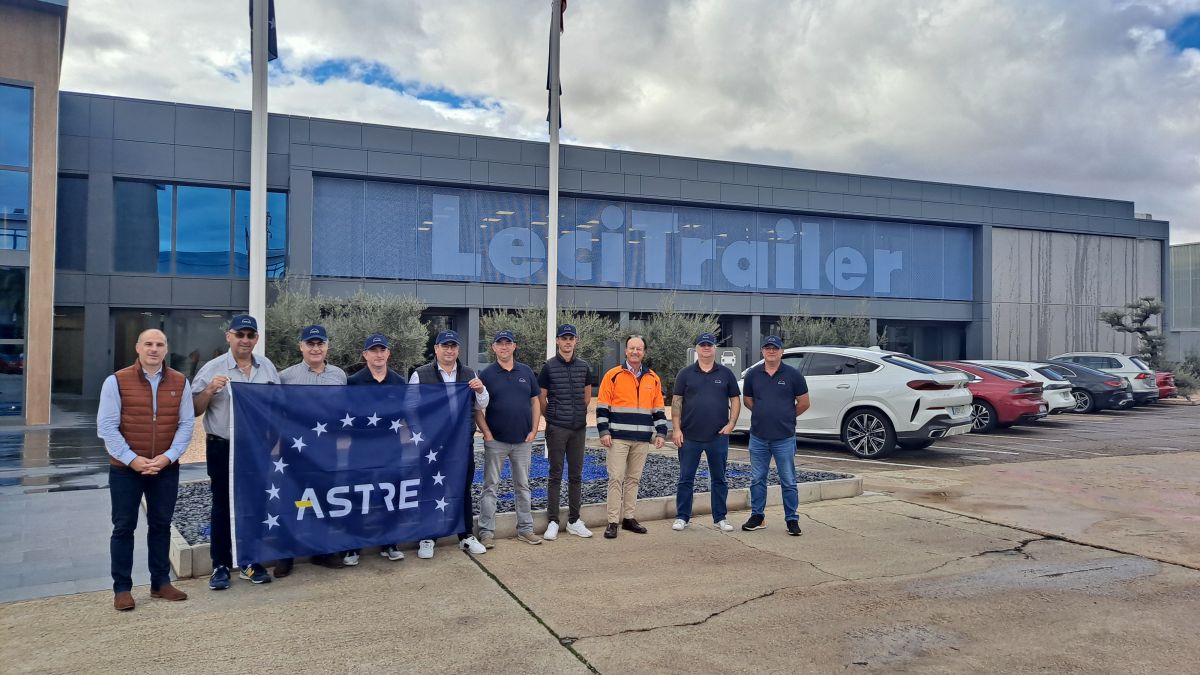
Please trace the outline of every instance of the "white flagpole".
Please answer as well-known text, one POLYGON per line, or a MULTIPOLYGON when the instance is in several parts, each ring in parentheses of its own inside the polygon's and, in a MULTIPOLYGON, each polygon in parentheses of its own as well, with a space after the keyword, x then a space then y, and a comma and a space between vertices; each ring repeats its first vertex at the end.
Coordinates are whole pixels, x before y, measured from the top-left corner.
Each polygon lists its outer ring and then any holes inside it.
POLYGON ((266 259, 267 137, 268 126, 267 103, 267 77, 269 22, 268 0, 252 0, 254 5, 252 35, 252 88, 250 216, 249 271, 249 313, 258 320, 260 338, 254 350, 259 356, 265 353, 267 325, 265 311, 266 259))
POLYGON ((558 226, 559 150, 560 90, 559 53, 562 13, 561 0, 551 0, 551 16, 549 71, 550 75, 549 146, 549 200, 547 255, 547 358, 553 357, 556 352, 555 336, 557 321, 556 310, 557 302, 558 248, 559 231, 558 226))

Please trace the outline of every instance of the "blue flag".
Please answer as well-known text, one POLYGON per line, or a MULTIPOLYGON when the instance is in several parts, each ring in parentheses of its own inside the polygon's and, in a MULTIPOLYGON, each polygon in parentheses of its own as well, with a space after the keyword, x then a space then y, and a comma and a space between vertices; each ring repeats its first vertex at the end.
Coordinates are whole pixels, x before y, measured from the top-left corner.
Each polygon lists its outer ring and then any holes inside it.
MULTIPOLYGON (((268 61, 278 59, 277 33, 276 29, 275 16, 274 0, 268 0, 268 50, 268 61)), ((254 0, 249 0, 249 5, 251 30, 253 34, 253 8, 254 0)))
POLYGON ((236 563, 241 564, 443 537, 460 531, 472 496, 466 491, 468 466, 473 452, 471 428, 473 396, 466 384, 346 386, 276 385, 233 383, 232 514, 236 563))

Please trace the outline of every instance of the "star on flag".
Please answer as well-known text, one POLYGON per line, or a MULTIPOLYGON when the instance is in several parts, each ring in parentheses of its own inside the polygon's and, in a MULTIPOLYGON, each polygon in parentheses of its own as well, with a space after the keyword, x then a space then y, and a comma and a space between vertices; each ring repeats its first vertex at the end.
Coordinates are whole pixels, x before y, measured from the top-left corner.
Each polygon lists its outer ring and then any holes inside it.
POLYGON ((431 463, 436 461, 438 453, 431 449, 425 457, 429 461, 426 463, 431 463))
POLYGON ((292 448, 302 452, 304 447, 306 447, 306 445, 303 441, 302 437, 298 438, 293 438, 293 443, 292 448))
POLYGON ((412 434, 411 442, 418 445, 423 441, 423 437, 422 433, 418 432, 412 434))
POLYGON ((439 472, 431 477, 434 481, 435 485, 444 485, 443 481, 444 481, 445 476, 439 472))
POLYGON ((317 423, 315 427, 311 430, 317 433, 318 439, 322 433, 327 433, 326 424, 322 423, 317 423))
POLYGON ((275 469, 276 472, 283 473, 284 468, 288 466, 281 457, 280 459, 274 461, 275 469))
POLYGON ((390 431, 398 433, 403 424, 401 420, 398 419, 391 422, 390 431))
POLYGON ((367 418, 368 422, 368 426, 377 426, 377 424, 381 418, 379 417, 373 411, 372 415, 367 418))
POLYGON ((266 520, 262 521, 262 524, 268 525, 268 531, 279 525, 278 520, 279 516, 273 515, 268 514, 266 520))
POLYGON ((448 503, 444 498, 439 498, 436 502, 436 508, 444 512, 446 507, 448 503))
POLYGON ((349 427, 353 427, 353 422, 356 418, 349 415, 348 411, 345 417, 340 420, 342 423, 342 428, 349 427))
POLYGON ((269 497, 268 499, 279 499, 279 488, 272 483, 271 488, 264 491, 268 493, 269 497))

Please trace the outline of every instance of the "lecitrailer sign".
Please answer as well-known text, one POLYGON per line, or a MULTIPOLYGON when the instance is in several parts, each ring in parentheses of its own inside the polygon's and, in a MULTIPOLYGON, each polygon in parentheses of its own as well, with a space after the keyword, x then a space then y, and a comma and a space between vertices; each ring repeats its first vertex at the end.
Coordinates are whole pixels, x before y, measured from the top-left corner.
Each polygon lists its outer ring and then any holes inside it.
MULTIPOLYGON (((972 300, 972 231, 967 228, 739 210, 684 207, 650 203, 584 199, 560 199, 559 284, 582 286, 960 300, 972 300)), ((546 280, 547 198, 537 195, 316 177, 313 213, 313 275, 331 277, 464 281, 494 283, 544 284, 546 280)))

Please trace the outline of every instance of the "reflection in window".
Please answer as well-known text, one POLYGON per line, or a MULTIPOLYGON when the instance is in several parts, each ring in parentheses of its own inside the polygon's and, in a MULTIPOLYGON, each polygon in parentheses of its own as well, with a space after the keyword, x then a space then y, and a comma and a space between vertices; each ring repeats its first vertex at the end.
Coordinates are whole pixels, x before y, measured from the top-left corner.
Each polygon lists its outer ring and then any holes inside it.
POLYGON ((0 165, 30 168, 30 159, 32 90, 26 87, 0 84, 0 165))
MULTIPOLYGON (((274 279, 282 278, 286 270, 287 236, 287 193, 267 192, 267 278, 274 279)), ((238 189, 235 193, 234 252, 235 276, 242 277, 249 277, 250 219, 250 192, 238 189)))
POLYGON ((226 276, 230 274, 230 237, 231 191, 226 189, 183 186, 177 186, 178 221, 176 231, 176 275, 226 276))
POLYGON ((171 233, 171 185, 126 181, 116 181, 114 185, 114 270, 121 272, 170 273, 171 233))
POLYGON ((52 372, 51 391, 55 394, 82 394, 82 383, 84 344, 84 309, 80 307, 60 307, 54 307, 52 372))
POLYGON ((152 328, 161 330, 167 335, 168 345, 167 364, 191 379, 203 364, 227 350, 224 333, 232 314, 228 311, 113 309, 112 316, 115 329, 113 354, 114 358, 114 370, 130 365, 136 360, 135 345, 139 332, 152 328))
POLYGON ((84 271, 86 262, 86 243, 87 197, 88 184, 86 178, 60 176, 57 190, 55 266, 58 270, 84 271))
POLYGON ((22 268, 0 268, 0 416, 20 416, 23 412, 24 390, 24 379, 26 299, 26 270, 22 268))
POLYGON ((28 250, 29 209, 29 173, 24 171, 0 170, 0 249, 28 250))

